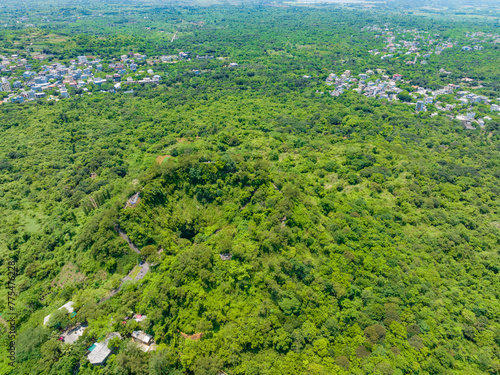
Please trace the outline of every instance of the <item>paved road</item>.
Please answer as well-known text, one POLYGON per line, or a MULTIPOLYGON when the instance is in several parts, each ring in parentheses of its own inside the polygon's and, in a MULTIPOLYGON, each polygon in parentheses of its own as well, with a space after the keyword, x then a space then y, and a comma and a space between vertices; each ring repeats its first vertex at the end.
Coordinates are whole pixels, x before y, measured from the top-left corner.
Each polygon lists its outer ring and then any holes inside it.
POLYGON ((140 255, 140 251, 137 246, 133 243, 127 235, 125 231, 122 230, 119 226, 120 225, 115 225, 115 229, 119 234, 120 236, 126 240, 130 248, 135 252, 140 255))
POLYGON ((80 336, 82 336, 83 332, 87 327, 87 325, 86 324, 82 324, 77 326, 69 331, 66 332, 60 335, 64 337, 64 342, 70 344, 72 344, 77 341, 80 336))
MULTIPOLYGON (((121 279, 121 283, 119 287, 111 291, 109 295, 105 298, 101 299, 99 303, 102 303, 109 299, 118 293, 121 289, 121 288, 126 281, 134 281, 130 275, 134 272, 135 268, 135 266, 129 273, 128 275, 121 279)), ((143 264, 139 266, 141 269, 138 274, 135 278, 135 282, 136 281, 143 279, 145 275, 149 272, 149 268, 150 266, 148 262, 144 262, 143 264)))
POLYGON ((149 269, 149 264, 148 262, 144 262, 139 273, 136 277, 135 280, 140 280, 148 273, 149 269))
MULTIPOLYGON (((135 266, 129 273, 128 275, 121 279, 121 283, 119 287, 111 291, 109 295, 105 298, 101 299, 99 303, 102 303, 117 294, 121 289, 121 288, 126 281, 134 281, 130 275, 135 271, 135 266)), ((140 252, 136 245, 132 242, 125 232, 118 226, 120 225, 115 224, 115 229, 121 237, 125 239, 130 247, 133 251, 140 255, 140 252)), ((143 264, 139 266, 141 269, 138 274, 135 278, 135 282, 136 281, 143 279, 145 275, 149 272, 149 266, 150 266, 148 262, 144 262, 143 264)))

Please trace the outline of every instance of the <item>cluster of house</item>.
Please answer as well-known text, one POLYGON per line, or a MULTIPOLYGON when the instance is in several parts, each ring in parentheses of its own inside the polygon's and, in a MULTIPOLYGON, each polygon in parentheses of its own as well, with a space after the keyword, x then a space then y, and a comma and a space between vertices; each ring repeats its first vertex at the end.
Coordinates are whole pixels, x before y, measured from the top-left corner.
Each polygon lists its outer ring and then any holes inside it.
POLYGON ((334 96, 338 96, 344 93, 344 91, 350 89, 353 83, 357 81, 357 79, 351 77, 351 70, 346 70, 339 78, 336 74, 332 73, 327 77, 325 81, 326 85, 330 86, 334 85, 336 90, 329 91, 330 95, 334 96))
MULTIPOLYGON (((438 34, 431 34, 426 31, 422 31, 415 29, 406 29, 399 27, 392 30, 387 23, 382 28, 376 25, 363 27, 360 31, 369 32, 376 32, 374 38, 384 40, 384 46, 380 49, 372 49, 368 52, 374 55, 380 55, 381 60, 393 59, 396 56, 412 55, 412 58, 405 62, 408 65, 415 65, 420 57, 420 64, 425 65, 432 54, 439 55, 444 51, 455 47, 459 45, 458 40, 447 39, 442 37, 438 34)), ((461 51, 478 51, 484 48, 482 45, 478 44, 479 40, 478 36, 483 36, 492 39, 490 40, 484 39, 483 42, 500 43, 500 37, 496 34, 475 33, 473 34, 466 34, 466 38, 470 39, 472 45, 465 45, 461 47, 461 51)))
MULTIPOLYGON (((396 94, 403 91, 396 86, 396 81, 401 80, 402 76, 396 73, 391 80, 387 75, 382 75, 382 79, 378 78, 373 81, 367 81, 375 72, 371 70, 367 70, 366 73, 359 74, 359 79, 351 76, 351 71, 347 69, 344 73, 338 76, 332 72, 325 80, 326 85, 330 86, 334 85, 335 89, 328 92, 332 96, 338 96, 340 95, 357 84, 357 87, 352 90, 368 97, 377 97, 384 99, 392 100, 396 99, 396 94)), ((377 68, 377 73, 381 74, 385 71, 377 68)))
MULTIPOLYGON (((458 85, 450 84, 441 89, 433 91, 422 88, 418 88, 416 93, 423 96, 423 100, 417 101, 416 107, 416 111, 427 111, 426 104, 432 104, 435 99, 440 95, 448 95, 455 94, 454 99, 460 103, 458 104, 452 104, 436 101, 435 108, 439 111, 445 111, 454 112, 458 110, 459 112, 456 115, 450 114, 446 116, 460 120, 464 127, 469 130, 475 129, 474 125, 478 125, 480 127, 484 127, 486 122, 493 119, 487 115, 481 118, 476 118, 476 113, 471 110, 471 107, 468 107, 468 112, 464 114, 460 112, 462 111, 461 107, 471 104, 481 104, 489 105, 491 111, 495 111, 498 105, 492 104, 492 100, 485 96, 472 93, 465 90, 454 92, 461 87, 458 85)), ((435 111, 431 116, 433 117, 439 114, 435 111)))
POLYGON ((485 120, 491 120, 491 117, 487 116, 486 116, 482 118, 477 118, 476 120, 476 113, 474 112, 468 112, 464 115, 465 114, 460 114, 456 115, 455 119, 462 121, 463 124, 465 128, 469 130, 472 130, 477 129, 472 125, 475 124, 479 125, 479 127, 484 127, 485 125, 485 120))
MULTIPOLYGON (((94 365, 103 365, 108 357, 113 352, 113 348, 109 348, 109 343, 114 337, 118 337, 121 341, 122 337, 118 332, 114 332, 107 335, 103 341, 94 343, 88 349, 87 357, 90 363, 94 365)), ((142 351, 149 352, 156 349, 156 345, 152 336, 140 330, 132 332, 131 337, 132 339, 142 351)), ((60 335, 59 340, 68 344, 72 344, 78 340, 78 338, 82 336, 84 331, 88 325, 79 323, 74 326, 68 328, 60 335)), ((73 307, 74 301, 69 301, 57 310, 64 310, 72 316, 73 318, 76 314, 73 307)), ((124 324, 126 324, 128 320, 133 320, 139 323, 145 320, 148 316, 139 314, 133 314, 131 318, 125 316, 124 324)), ((46 325, 49 321, 52 314, 48 314, 44 319, 43 324, 46 325)))
POLYGON ((471 33, 467 31, 465 37, 468 38, 473 45, 472 49, 476 49, 477 50, 482 49, 482 46, 478 43, 487 44, 500 44, 500 34, 496 33, 474 32, 471 33))
MULTIPOLYGON (((79 89, 86 92, 92 84, 100 87, 105 83, 110 83, 112 86, 100 91, 113 93, 121 89, 124 84, 159 84, 162 78, 151 69, 139 70, 139 64, 146 62, 147 56, 137 53, 129 53, 106 65, 108 69, 104 69, 102 59, 91 59, 87 56, 79 56, 74 60, 70 60, 69 67, 58 62, 48 65, 42 65, 38 71, 33 70, 33 64, 29 64, 27 59, 21 58, 17 55, 6 56, 0 55, 0 72, 8 73, 11 77, 1 79, 0 90, 9 93, 3 101, 17 103, 45 98, 48 92, 56 92, 60 98, 68 98, 70 95, 68 90, 72 88, 79 89), (135 79, 131 74, 138 73, 139 79, 135 79)), ((191 61, 191 52, 179 52, 178 55, 161 56, 158 62, 171 63, 182 60, 191 61)), ((195 60, 211 60, 216 57, 210 55, 196 55, 195 60)), ((43 60, 48 56, 42 55, 36 55, 31 58, 38 62, 43 60)), ((239 66, 235 61, 227 65, 232 68, 239 66)), ((201 72, 196 69, 192 71, 197 75, 201 72)), ((123 93, 133 93, 132 89, 123 93)), ((51 96, 48 100, 55 99, 51 96)))
MULTIPOLYGON (((113 332, 108 334, 103 341, 94 343, 88 350, 87 358, 92 365, 104 365, 107 359, 113 352, 113 348, 109 348, 109 344, 112 339, 116 337, 122 340, 122 336, 117 332, 113 332)), ((152 336, 141 331, 133 331, 131 336, 133 340, 141 350, 145 352, 152 351, 156 348, 154 341, 152 336)))
MULTIPOLYGON (((346 70, 342 75, 338 76, 332 72, 325 80, 325 84, 329 86, 335 86, 334 90, 329 91, 330 96, 339 96, 347 90, 352 88, 352 90, 367 97, 383 99, 390 101, 398 101, 398 94, 404 90, 397 87, 397 83, 404 80, 402 74, 395 74, 391 77, 385 74, 385 70, 381 69, 376 69, 376 73, 372 70, 368 70, 364 73, 358 75, 359 78, 351 77, 351 70, 346 70), (381 78, 370 79, 375 73, 381 78), (357 87, 351 88, 356 85, 357 83, 357 87)), ((435 108, 440 111, 454 111, 456 107, 460 111, 462 106, 473 104, 482 104, 489 105, 492 112, 500 112, 500 105, 492 103, 492 100, 485 96, 476 94, 465 90, 459 91, 461 85, 449 84, 439 89, 433 90, 417 86, 413 86, 414 91, 409 94, 416 102, 408 103, 415 106, 416 112, 420 112, 427 111, 427 106, 435 103, 435 108), (454 95, 454 99, 460 104, 447 104, 435 100, 442 95, 454 95)), ((485 122, 492 119, 488 116, 477 119, 468 112, 467 115, 457 114, 455 118, 462 121, 466 129, 474 129, 472 124, 476 123, 481 127, 485 126, 485 122)), ((465 78, 461 80, 470 84, 473 80, 469 78, 465 78)), ((442 73, 450 73, 441 69, 442 73)), ((439 113, 433 113, 432 117, 439 113)))
MULTIPOLYGON (((171 55, 161 56, 160 59, 162 62, 169 63, 174 62, 177 60, 186 60, 190 61, 191 59, 191 52, 185 52, 181 51, 176 55, 171 55)), ((200 60, 211 60, 215 58, 213 55, 196 55, 195 59, 200 60)))
MULTIPOLYGON (((160 61, 164 63, 174 63, 181 60, 191 61, 191 52, 179 52, 179 55, 168 55, 160 57, 160 61)), ((212 60, 216 58, 212 55, 196 55, 195 60, 212 60)), ((234 68, 238 66, 237 62, 233 62, 228 65, 230 68, 234 68)), ((196 75, 200 75, 202 72, 198 69, 193 69, 192 72, 196 75)), ((222 60, 225 58, 219 57, 216 59, 222 60)))
POLYGON ((402 28, 390 29, 388 23, 382 27, 376 26, 368 26, 361 29, 361 31, 368 32, 378 32, 374 35, 375 39, 380 39, 384 40, 384 46, 380 49, 371 49, 368 52, 374 55, 381 55, 381 60, 391 59, 398 55, 415 55, 414 59, 406 61, 407 65, 415 65, 417 61, 417 57, 421 57, 420 64, 425 65, 432 54, 440 55, 446 49, 452 48, 457 44, 450 39, 445 40, 438 34, 429 35, 429 32, 412 29, 406 29, 402 28))
POLYGON ((382 74, 386 71, 378 69, 377 73, 381 75, 381 78, 378 78, 373 81, 367 81, 374 72, 373 70, 369 70, 364 74, 359 75, 360 79, 359 80, 358 87, 353 90, 368 97, 391 100, 397 100, 397 94, 404 90, 397 87, 396 82, 402 80, 402 75, 398 74, 394 74, 391 79, 388 75, 382 74))
MULTIPOLYGON (((47 91, 57 91, 61 98, 69 98, 68 88, 80 88, 84 91, 88 91, 87 86, 91 84, 100 86, 104 83, 113 83, 113 88, 100 91, 105 92, 115 92, 125 83, 156 84, 160 82, 161 76, 148 69, 146 77, 136 80, 132 76, 123 81, 122 76, 137 72, 138 66, 136 62, 145 60, 147 56, 135 53, 121 56, 118 62, 108 64, 108 68, 114 70, 114 74, 106 74, 103 70, 102 60, 96 59, 89 61, 88 56, 78 56, 76 60, 70 60, 69 67, 58 62, 48 65, 42 65, 38 71, 33 70, 32 64, 28 64, 27 59, 19 59, 18 55, 6 56, 0 55, 0 72, 10 73, 9 79, 3 77, 1 83, 0 90, 9 93, 4 102, 10 101, 16 103, 44 98, 47 91)), ((140 70, 141 75, 146 75, 144 71, 140 70)), ((37 59, 37 55, 32 58, 37 59)))
POLYGON ((89 15, 84 11, 77 10, 73 11, 69 11, 72 13, 60 12, 55 12, 58 14, 45 14, 38 12, 34 12, 28 16, 26 15, 20 16, 16 13, 12 13, 4 10, 0 15, 0 26, 7 28, 14 28, 18 29, 20 26, 28 28, 33 27, 42 27, 46 24, 54 22, 60 23, 61 22, 70 22, 72 23, 86 18, 91 19, 99 17, 106 17, 106 14, 96 13, 89 15))
MULTIPOLYGON (((384 45, 381 50, 373 49, 368 52, 374 55, 381 55, 382 60, 393 58, 396 55, 412 55, 411 59, 406 61, 406 65, 415 65, 420 57, 420 64, 426 64, 432 54, 439 55, 445 50, 459 46, 459 41, 444 38, 439 35, 415 29, 407 29, 399 27, 392 29, 388 23, 382 26, 375 25, 363 27, 361 31, 375 33, 374 38, 384 40, 384 45)), ((329 92, 333 96, 338 96, 357 81, 359 85, 353 90, 368 97, 375 97, 391 101, 398 100, 397 95, 403 90, 398 88, 396 82, 402 80, 402 75, 396 73, 391 77, 384 75, 381 70, 377 68, 377 74, 382 77, 374 80, 368 80, 374 71, 369 70, 364 74, 359 74, 359 80, 345 74, 339 78, 333 73, 327 79, 327 85, 336 84, 336 90, 329 92)), ((440 111, 448 111, 461 110, 462 106, 481 103, 489 105, 492 112, 499 112, 499 105, 493 103, 488 97, 472 93, 468 91, 459 91, 460 85, 449 84, 438 90, 434 90, 413 86, 415 90, 410 95, 416 100, 415 107, 416 112, 426 111, 429 104, 433 104, 438 96, 455 94, 455 99, 459 104, 448 104, 439 102, 435 102, 435 108, 440 111)), ((484 48, 478 43, 500 43, 500 35, 478 32, 466 34, 466 38, 470 39, 470 46, 466 45, 460 48, 464 51, 482 50, 484 48)), ((490 117, 486 116, 478 119, 472 118, 468 115, 458 114, 454 118, 462 120, 466 128, 473 129, 473 123, 477 123, 481 128, 490 117)), ((474 79, 462 78, 463 83, 471 83, 474 79)), ((440 68, 440 74, 450 74, 452 73, 440 68)), ((430 116, 438 115, 434 113, 430 116)))
POLYGON ((474 50, 476 51, 485 49, 482 47, 484 46, 478 45, 471 46, 473 47, 466 45, 468 46, 464 46, 460 49, 462 49, 462 51, 470 51, 474 50))

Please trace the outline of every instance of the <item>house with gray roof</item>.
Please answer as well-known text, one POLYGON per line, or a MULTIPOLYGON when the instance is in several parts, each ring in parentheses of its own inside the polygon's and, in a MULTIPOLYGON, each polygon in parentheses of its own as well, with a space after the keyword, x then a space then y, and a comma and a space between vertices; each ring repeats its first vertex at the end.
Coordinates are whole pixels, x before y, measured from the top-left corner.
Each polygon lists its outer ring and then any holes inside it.
POLYGON ((150 335, 142 331, 133 331, 132 333, 132 337, 134 340, 144 344, 149 345, 153 342, 153 337, 150 335))
POLYGON ((111 339, 118 336, 121 340, 121 336, 118 332, 114 332, 109 334, 105 340, 101 343, 95 343, 91 351, 87 356, 90 363, 94 365, 103 365, 108 357, 112 352, 112 349, 108 348, 108 344, 111 339))

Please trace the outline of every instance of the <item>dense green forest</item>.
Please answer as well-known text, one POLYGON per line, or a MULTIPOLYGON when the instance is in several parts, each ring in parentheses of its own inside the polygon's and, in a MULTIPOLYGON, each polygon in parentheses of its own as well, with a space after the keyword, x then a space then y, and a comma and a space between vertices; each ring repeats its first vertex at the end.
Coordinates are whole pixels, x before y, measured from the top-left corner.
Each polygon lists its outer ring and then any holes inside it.
MULTIPOLYGON (((459 121, 442 113, 433 117, 405 103, 369 98, 350 91, 336 97, 320 93, 329 74, 350 69, 355 76, 372 68, 405 75, 405 86, 460 84, 465 76, 472 78, 492 101, 499 97, 499 44, 490 44, 467 55, 457 48, 432 57, 427 65, 408 66, 403 60, 383 61, 367 51, 384 46, 361 28, 375 24, 424 30, 466 45, 465 31, 499 32, 495 22, 482 19, 457 22, 348 9, 338 6, 292 7, 224 6, 203 7, 148 7, 126 14, 137 22, 121 25, 125 13, 23 29, 0 29, 0 54, 24 53, 29 41, 52 61, 67 61, 84 54, 110 60, 130 51, 148 54, 153 71, 163 74, 162 85, 133 85, 133 94, 74 91, 70 99, 0 104, 0 266, 3 289, 0 295, 0 374, 152 374, 250 374, 375 374, 379 375, 500 374, 500 184, 500 117, 493 112, 485 127, 467 131, 459 121), (113 352, 101 367, 88 362, 89 346, 118 331, 123 339, 109 342, 113 352), (210 54, 223 59, 182 61, 163 65, 154 59, 188 50, 192 56, 210 54), (142 352, 129 337, 139 329, 154 337, 156 351, 142 352), (59 340, 61 332, 79 322, 89 325, 73 345, 59 340), (14 302, 9 298, 12 261, 17 267, 14 302), (74 301, 75 313, 55 312, 68 301, 74 301), (150 270, 137 282, 134 278, 144 261, 150 270), (141 254, 134 252, 119 231, 125 232, 141 254), (9 348, 15 345, 15 365, 10 367, 9 348), (135 193, 141 194, 138 203, 125 205, 135 193), (130 318, 134 313, 148 316, 139 323, 130 318), (15 316, 15 335, 8 320, 15 316), (454 72, 448 76, 439 73, 441 68, 454 72)), ((483 103, 470 107, 477 112, 486 111, 483 103)))

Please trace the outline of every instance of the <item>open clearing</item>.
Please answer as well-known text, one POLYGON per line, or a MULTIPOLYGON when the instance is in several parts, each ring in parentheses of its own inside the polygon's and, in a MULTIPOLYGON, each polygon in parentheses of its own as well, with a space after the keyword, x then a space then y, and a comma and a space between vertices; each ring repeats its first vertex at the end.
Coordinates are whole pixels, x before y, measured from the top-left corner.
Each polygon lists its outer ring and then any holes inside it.
POLYGON ((160 164, 167 158, 171 157, 171 155, 161 155, 157 157, 156 160, 157 163, 160 164))
POLYGON ((68 263, 62 268, 60 273, 53 281, 51 286, 57 286, 63 288, 66 284, 71 283, 76 283, 83 282, 86 278, 82 273, 77 270, 77 266, 71 263, 68 263))

